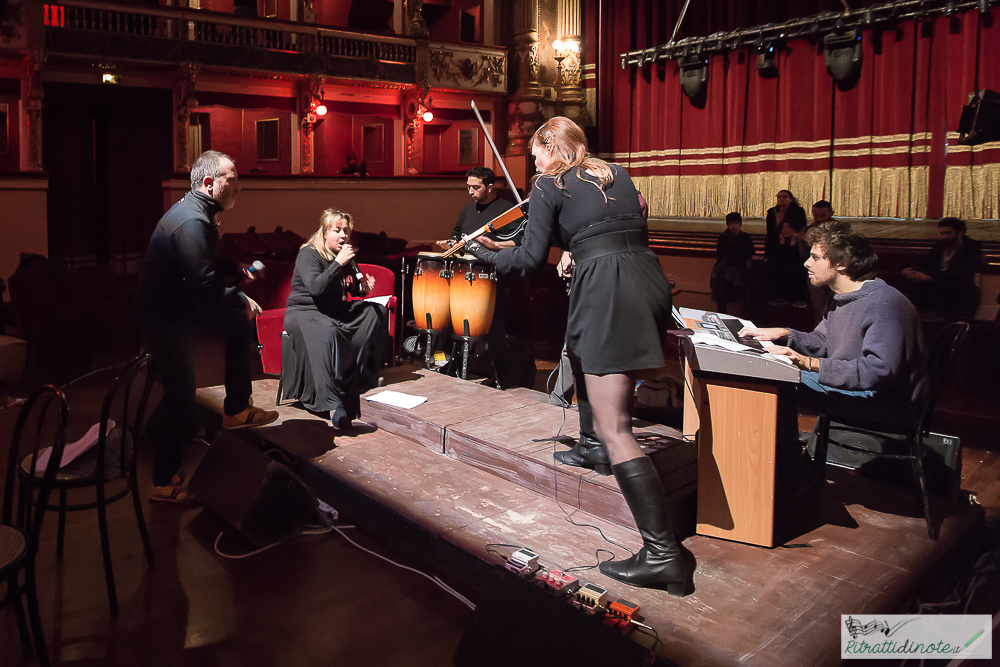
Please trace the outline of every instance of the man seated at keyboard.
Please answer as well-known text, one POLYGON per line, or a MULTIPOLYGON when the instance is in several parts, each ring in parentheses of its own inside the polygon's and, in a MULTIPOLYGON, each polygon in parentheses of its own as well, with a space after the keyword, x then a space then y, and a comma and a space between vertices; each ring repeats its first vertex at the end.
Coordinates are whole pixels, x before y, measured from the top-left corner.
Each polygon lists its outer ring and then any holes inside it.
POLYGON ((883 422, 889 417, 910 418, 909 406, 919 403, 926 391, 922 334, 916 309, 900 292, 874 277, 873 268, 877 257, 869 241, 844 221, 829 221, 811 228, 806 237, 811 250, 805 265, 811 285, 818 287, 827 286, 833 291, 823 318, 811 333, 782 328, 743 328, 740 336, 750 335, 759 340, 785 342, 786 346, 773 346, 768 351, 772 354, 785 356, 801 370, 800 403, 836 420, 838 415, 883 422))

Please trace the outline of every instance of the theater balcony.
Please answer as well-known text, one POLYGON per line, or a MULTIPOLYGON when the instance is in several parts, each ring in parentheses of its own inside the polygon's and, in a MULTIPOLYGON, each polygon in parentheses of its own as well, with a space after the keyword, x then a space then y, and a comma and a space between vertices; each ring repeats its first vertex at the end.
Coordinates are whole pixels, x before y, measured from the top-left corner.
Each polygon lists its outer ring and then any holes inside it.
POLYGON ((121 64, 175 66, 179 63, 193 62, 209 68, 289 75, 299 74, 412 85, 421 82, 421 69, 427 68, 427 83, 435 88, 494 93, 506 93, 506 49, 475 44, 449 44, 414 38, 335 29, 315 24, 269 18, 251 18, 226 13, 164 6, 70 1, 55 5, 43 5, 43 19, 48 63, 75 62, 110 70, 121 64))

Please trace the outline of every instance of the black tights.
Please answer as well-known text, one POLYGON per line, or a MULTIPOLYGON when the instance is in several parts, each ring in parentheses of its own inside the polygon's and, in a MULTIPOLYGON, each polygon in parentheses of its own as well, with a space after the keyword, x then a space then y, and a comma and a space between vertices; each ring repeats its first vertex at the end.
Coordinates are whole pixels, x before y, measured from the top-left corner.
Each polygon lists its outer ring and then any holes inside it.
POLYGON ((632 433, 630 409, 630 401, 636 382, 630 374, 617 374, 599 375, 585 374, 586 386, 589 399, 593 412, 594 425, 598 436, 607 448, 611 462, 614 465, 644 456, 632 433))

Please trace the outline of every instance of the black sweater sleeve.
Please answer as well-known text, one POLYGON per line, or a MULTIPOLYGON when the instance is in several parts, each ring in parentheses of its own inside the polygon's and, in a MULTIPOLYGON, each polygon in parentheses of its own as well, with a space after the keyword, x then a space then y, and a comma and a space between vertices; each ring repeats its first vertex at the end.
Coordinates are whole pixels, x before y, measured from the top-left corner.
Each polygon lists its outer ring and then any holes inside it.
POLYGON ((542 265, 547 260, 555 227, 558 222, 561 207, 560 192, 550 178, 543 177, 536 180, 533 186, 530 201, 530 211, 521 246, 500 250, 493 259, 499 272, 506 273, 517 271, 530 271, 542 265))

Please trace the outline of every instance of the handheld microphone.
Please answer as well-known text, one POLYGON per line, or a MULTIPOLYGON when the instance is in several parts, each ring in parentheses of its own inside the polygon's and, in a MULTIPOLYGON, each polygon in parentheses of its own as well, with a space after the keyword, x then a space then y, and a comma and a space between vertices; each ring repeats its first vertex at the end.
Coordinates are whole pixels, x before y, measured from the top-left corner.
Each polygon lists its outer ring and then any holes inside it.
POLYGON ((255 260, 247 269, 249 274, 253 277, 257 277, 258 275, 262 275, 265 269, 265 265, 259 260, 255 260))
POLYGON ((348 268, 354 273, 356 280, 360 283, 364 277, 353 257, 350 261, 349 259, 348 268))

